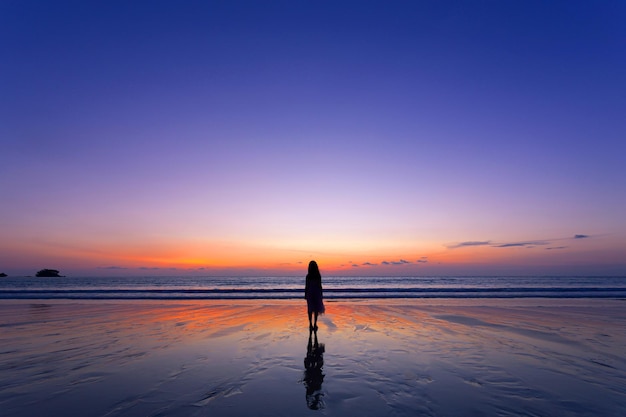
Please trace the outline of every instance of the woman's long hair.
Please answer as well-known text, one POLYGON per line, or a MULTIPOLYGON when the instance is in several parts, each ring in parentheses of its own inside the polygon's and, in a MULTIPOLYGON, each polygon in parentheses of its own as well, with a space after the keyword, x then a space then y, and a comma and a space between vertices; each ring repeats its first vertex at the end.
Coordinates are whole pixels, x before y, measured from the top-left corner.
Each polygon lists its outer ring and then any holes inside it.
POLYGON ((316 261, 310 261, 309 265, 308 266, 308 271, 307 278, 312 279, 321 280, 321 275, 317 264, 316 261))

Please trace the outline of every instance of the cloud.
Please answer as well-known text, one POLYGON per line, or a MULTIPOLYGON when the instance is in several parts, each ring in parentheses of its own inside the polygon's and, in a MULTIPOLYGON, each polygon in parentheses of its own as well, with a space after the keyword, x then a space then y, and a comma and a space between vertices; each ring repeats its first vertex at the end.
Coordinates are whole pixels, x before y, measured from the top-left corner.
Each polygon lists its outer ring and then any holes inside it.
POLYGON ((544 248, 547 250, 552 250, 565 249, 569 247, 566 246, 561 246, 557 247, 552 247, 544 248))
POLYGON ((369 262, 365 262, 361 265, 366 266, 375 266, 378 264, 369 262))
POLYGON ((422 263, 428 263, 428 260, 426 258, 422 258, 418 260, 415 262, 422 263))
POLYGON ((531 241, 527 242, 522 242, 506 243, 497 245, 493 245, 493 247, 501 248, 512 247, 530 247, 550 244, 550 242, 544 241, 531 241))
POLYGON ((446 245, 447 249, 453 249, 465 247, 482 246, 488 246, 496 248, 506 248, 519 247, 532 248, 536 246, 541 246, 550 245, 554 241, 561 241, 575 239, 580 239, 589 238, 589 235, 581 234, 576 234, 572 237, 565 237, 546 240, 542 239, 531 241, 511 242, 497 243, 490 240, 482 241, 468 241, 446 245))
POLYGON ((174 271, 180 269, 178 268, 172 267, 168 268, 152 267, 140 267, 137 269, 144 270, 154 270, 156 271, 161 270, 166 271, 170 270, 174 271))
POLYGON ((115 266, 101 266, 103 267, 98 267, 98 269, 115 270, 124 270, 129 269, 125 267, 115 266))
POLYGON ((492 241, 465 241, 467 242, 462 242, 460 243, 447 245, 446 247, 450 249, 454 249, 464 247, 479 246, 483 246, 490 245, 492 241))
POLYGON ((357 268, 361 266, 357 264, 351 264, 351 266, 357 268))
POLYGON ((381 262, 382 265, 397 265, 410 264, 413 262, 402 259, 400 259, 396 261, 386 261, 386 260, 381 262))

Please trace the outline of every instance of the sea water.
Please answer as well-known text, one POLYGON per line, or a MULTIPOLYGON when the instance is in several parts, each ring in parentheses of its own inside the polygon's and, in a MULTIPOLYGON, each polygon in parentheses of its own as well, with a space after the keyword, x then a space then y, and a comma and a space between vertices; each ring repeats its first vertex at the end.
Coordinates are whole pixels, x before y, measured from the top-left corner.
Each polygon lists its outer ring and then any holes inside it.
MULTIPOLYGON (((0 278, 0 299, 201 299, 296 299, 304 297, 304 276, 222 277, 211 276, 195 277, 173 276, 111 277, 80 277, 10 277, 0 278)), ((548 276, 516 277, 504 276, 395 277, 378 276, 374 277, 355 276, 351 277, 323 276, 324 297, 328 299, 413 298, 626 298, 626 276, 548 276)))

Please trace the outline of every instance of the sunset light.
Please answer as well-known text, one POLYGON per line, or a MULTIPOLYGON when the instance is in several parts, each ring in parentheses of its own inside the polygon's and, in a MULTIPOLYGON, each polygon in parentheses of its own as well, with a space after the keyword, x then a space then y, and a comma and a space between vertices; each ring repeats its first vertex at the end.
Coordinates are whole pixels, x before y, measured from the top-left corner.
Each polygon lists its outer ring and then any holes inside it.
POLYGON ((292 417, 535 416, 592 417, 626 416, 626 17, 626 0, 535 0, 0 0, 0 417, 288 416, 292 417))
POLYGON ((513 12, 520 5, 425 5, 376 7, 372 4, 324 10, 312 4, 275 9, 241 8, 220 1, 171 9, 166 2, 145 7, 133 2, 120 14, 115 5, 32 7, 5 4, 1 18, 2 50, 8 64, 2 68, 1 162, 0 271, 25 276, 46 265, 74 274, 100 276, 121 271, 131 275, 150 270, 179 274, 301 274, 302 265, 315 258, 331 273, 432 275, 502 273, 525 274, 626 274, 626 191, 625 156, 623 23, 609 7, 543 5, 537 13, 513 12))

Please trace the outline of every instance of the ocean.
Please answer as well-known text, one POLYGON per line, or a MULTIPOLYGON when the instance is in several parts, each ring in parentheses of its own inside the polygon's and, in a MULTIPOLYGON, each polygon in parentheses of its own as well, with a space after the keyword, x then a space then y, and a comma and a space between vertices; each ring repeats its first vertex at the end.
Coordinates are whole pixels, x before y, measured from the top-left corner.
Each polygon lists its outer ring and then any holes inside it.
MULTIPOLYGON (((71 299, 146 300, 263 299, 303 299, 304 276, 228 277, 145 276, 141 277, 67 277, 49 278, 27 277, 10 277, 0 278, 0 299, 71 299)), ((352 277, 324 276, 323 281, 325 299, 422 298, 626 298, 626 277, 606 276, 581 276, 575 277, 553 276, 515 277, 501 276, 415 277, 352 277)))

